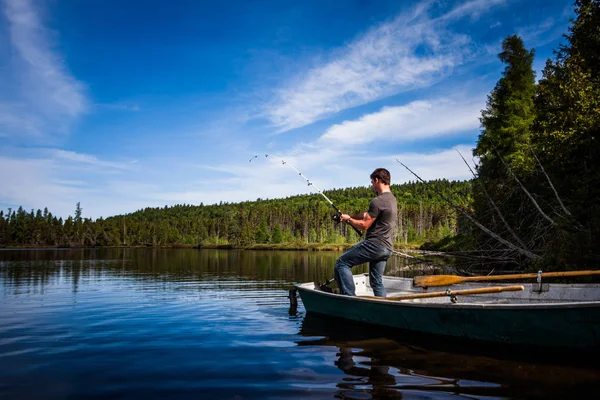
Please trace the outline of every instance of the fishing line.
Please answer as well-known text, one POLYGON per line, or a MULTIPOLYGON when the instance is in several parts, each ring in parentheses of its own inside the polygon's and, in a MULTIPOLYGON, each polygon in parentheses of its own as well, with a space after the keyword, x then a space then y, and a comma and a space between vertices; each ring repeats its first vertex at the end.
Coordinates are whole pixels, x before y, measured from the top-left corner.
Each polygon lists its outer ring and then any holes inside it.
MULTIPOLYGON (((343 213, 332 201, 303 174, 293 166, 284 160, 278 157, 268 154, 264 154, 265 158, 272 157, 272 158, 280 160, 282 164, 291 168, 300 176, 306 181, 308 185, 316 190, 320 195, 324 197, 327 202, 336 210, 337 214, 333 216, 333 220, 340 223, 340 217, 343 213)), ((362 232, 357 229, 358 228, 353 227, 354 231, 360 236, 362 237, 362 232)), ((256 155, 249 160, 250 162, 260 156, 256 155)))

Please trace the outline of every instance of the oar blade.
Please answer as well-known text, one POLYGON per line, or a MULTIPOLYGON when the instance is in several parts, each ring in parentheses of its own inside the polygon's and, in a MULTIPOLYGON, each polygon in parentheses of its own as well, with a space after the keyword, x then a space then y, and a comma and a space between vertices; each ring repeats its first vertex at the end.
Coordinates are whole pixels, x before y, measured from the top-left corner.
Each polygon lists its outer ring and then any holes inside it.
POLYGON ((418 276, 413 278, 413 285, 416 287, 442 286, 455 284, 464 281, 464 278, 459 276, 449 275, 429 275, 427 276, 418 276))

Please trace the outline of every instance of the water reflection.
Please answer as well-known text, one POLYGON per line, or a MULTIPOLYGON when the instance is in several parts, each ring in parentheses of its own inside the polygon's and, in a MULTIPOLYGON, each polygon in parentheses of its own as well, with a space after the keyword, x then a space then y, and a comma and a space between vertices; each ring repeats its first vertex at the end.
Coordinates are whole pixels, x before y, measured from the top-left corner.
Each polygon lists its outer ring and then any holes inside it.
POLYGON ((272 252, 267 256, 258 252, 250 252, 230 250, 160 249, 97 249, 63 250, 24 250, 0 251, 0 280, 3 284, 16 290, 42 290, 49 285, 64 282, 70 282, 76 292, 80 281, 100 280, 108 274, 115 278, 131 278, 139 280, 178 282, 187 281, 234 281, 279 282, 284 285, 301 280, 325 280, 332 271, 335 255, 331 253, 287 252, 272 252))
MULTIPOLYGON (((480 398, 484 396, 522 398, 577 397, 600 381, 597 369, 522 361, 463 352, 442 343, 421 343, 378 328, 375 332, 360 325, 306 314, 301 302, 292 311, 287 294, 292 282, 325 281, 331 277, 338 253, 173 249, 124 249, 48 250, 0 250, 0 398, 197 398, 210 399, 239 398, 249 399, 316 398, 480 398)), ((397 257, 389 263, 387 274, 401 274, 404 266, 397 257)))
POLYGON ((509 357, 500 357, 456 347, 451 344, 402 337, 398 331, 381 328, 375 328, 309 313, 304 317, 299 334, 303 337, 298 342, 298 346, 336 347, 336 358, 333 364, 346 374, 337 384, 340 398, 393 398, 412 397, 419 393, 444 393, 463 398, 479 398, 483 396, 497 398, 586 398, 588 393, 597 387, 600 376, 600 370, 594 365, 577 365, 535 361, 513 355, 509 357))
MULTIPOLYGON (((117 248, 113 249, 61 249, 29 250, 0 250, 0 282, 16 291, 25 291, 43 292, 44 288, 52 284, 69 282, 76 293, 78 286, 82 280, 88 282, 101 280, 108 274, 114 277, 167 282, 200 281, 246 281, 265 282, 270 286, 275 282, 286 288, 292 283, 312 281, 322 283, 331 278, 338 252, 216 250, 136 248, 117 248)), ((400 274, 405 266, 403 258, 396 257, 389 260, 387 275, 400 274)), ((355 267, 355 273, 367 272, 367 265, 355 267)))

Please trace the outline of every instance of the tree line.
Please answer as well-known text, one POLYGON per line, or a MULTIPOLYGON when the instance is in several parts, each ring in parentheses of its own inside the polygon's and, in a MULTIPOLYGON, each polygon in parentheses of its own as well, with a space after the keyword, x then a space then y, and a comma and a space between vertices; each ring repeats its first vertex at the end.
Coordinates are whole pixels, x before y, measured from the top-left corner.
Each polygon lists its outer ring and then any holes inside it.
MULTIPOLYGON (((331 219, 336 212, 320 195, 296 195, 285 199, 268 199, 235 203, 223 203, 212 205, 180 205, 144 209, 128 214, 93 220, 82 217, 82 206, 77 203, 74 215, 64 219, 55 217, 47 209, 27 212, 21 207, 5 214, 0 210, 0 246, 200 246, 226 246, 243 247, 261 244, 273 244, 303 246, 310 244, 353 244, 361 239, 348 225, 336 223, 331 219)), ((425 184, 413 182, 401 185, 392 185, 391 189, 398 199, 398 212, 396 241, 399 245, 439 240, 456 232, 458 228, 458 219, 455 211, 438 197, 433 189, 444 192, 455 201, 467 207, 470 202, 471 184, 466 181, 435 180, 425 184)), ((367 186, 323 191, 343 212, 356 213, 366 211, 374 193, 367 186)))

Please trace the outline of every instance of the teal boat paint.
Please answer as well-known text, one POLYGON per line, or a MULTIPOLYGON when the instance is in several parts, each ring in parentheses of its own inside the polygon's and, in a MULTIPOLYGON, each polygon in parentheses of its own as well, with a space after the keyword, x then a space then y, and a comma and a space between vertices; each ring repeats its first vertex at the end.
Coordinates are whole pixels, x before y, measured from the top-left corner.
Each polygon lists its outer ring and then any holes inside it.
MULTIPOLYGON (((600 348, 600 285, 594 284, 524 284, 524 291, 458 296, 457 302, 453 302, 451 296, 398 301, 394 300, 363 298, 359 296, 372 296, 368 282, 368 274, 355 275, 357 298, 321 291, 312 283, 295 285, 307 312, 327 315, 359 322, 395 328, 411 332, 510 345, 573 349, 600 348)), ((406 278, 384 277, 384 283, 389 297, 405 294, 423 293, 424 289, 412 287, 412 279, 406 278)), ((477 283, 471 284, 453 285, 452 290, 498 286, 502 285, 477 283)), ((443 286, 434 291, 446 290, 443 286)))

